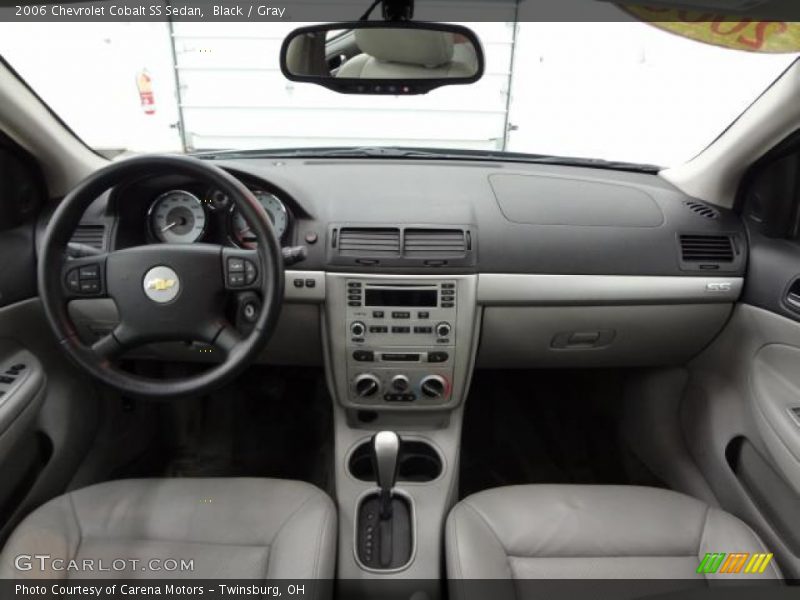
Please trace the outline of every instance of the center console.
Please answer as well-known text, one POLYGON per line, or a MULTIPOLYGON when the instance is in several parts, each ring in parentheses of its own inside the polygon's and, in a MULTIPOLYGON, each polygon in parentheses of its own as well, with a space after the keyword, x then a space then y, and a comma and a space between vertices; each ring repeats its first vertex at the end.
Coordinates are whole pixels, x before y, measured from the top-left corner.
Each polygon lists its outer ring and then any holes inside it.
POLYGON ((345 318, 347 330, 346 348, 347 360, 348 398, 354 404, 369 406, 399 403, 421 406, 434 406, 446 403, 451 399, 456 342, 458 338, 457 323, 458 297, 456 280, 446 280, 409 282, 385 281, 354 278, 346 280, 346 303, 345 318))
POLYGON ((446 515, 457 498, 458 449, 460 444, 462 409, 469 385, 477 346, 480 316, 476 301, 477 274, 418 275, 327 273, 325 277, 326 298, 323 317, 326 376, 335 401, 335 484, 339 515, 338 579, 348 584, 342 594, 355 598, 375 596, 369 582, 401 580, 433 600, 441 596, 442 537, 446 515), (382 436, 391 441, 385 432, 394 432, 401 441, 391 469, 381 468, 382 436), (396 483, 386 484, 386 472, 395 474, 396 483))
POLYGON ((458 406, 470 371, 474 338, 476 313, 475 304, 476 279, 475 275, 457 275, 442 277, 393 275, 385 276, 333 274, 327 274, 326 332, 328 336, 329 362, 339 402, 348 408, 400 410, 438 410, 458 406))

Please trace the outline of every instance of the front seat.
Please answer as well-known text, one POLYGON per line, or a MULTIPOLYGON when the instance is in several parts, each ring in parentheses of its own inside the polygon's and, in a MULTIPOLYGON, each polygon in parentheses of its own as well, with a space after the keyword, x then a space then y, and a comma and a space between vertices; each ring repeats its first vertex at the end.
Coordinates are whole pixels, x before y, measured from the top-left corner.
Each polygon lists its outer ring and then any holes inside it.
MULTIPOLYGON (((526 585, 522 579, 598 579, 657 580, 666 585, 671 579, 678 589, 694 583, 705 586, 708 578, 736 576, 697 572, 705 553, 768 553, 756 534, 744 523, 730 514, 691 497, 663 489, 628 486, 574 485, 522 485, 487 490, 464 499, 451 510, 446 527, 446 558, 452 598, 464 599, 487 591, 459 579, 486 579, 499 580, 492 589, 492 598, 518 598, 536 590, 536 585, 526 585)), ((774 560, 770 560, 765 573, 746 577, 781 579, 774 560)), ((598 590, 586 590, 590 595, 598 590)))
POLYGON ((339 70, 336 76, 340 78, 412 79, 451 78, 471 77, 477 73, 477 64, 462 56, 465 52, 460 47, 457 53, 453 34, 446 32, 375 28, 377 29, 357 29, 354 34, 356 43, 362 53, 348 60, 339 70))
MULTIPOLYGON (((0 578, 160 578, 332 580, 334 576, 336 532, 336 513, 331 499, 312 485, 298 481, 247 478, 203 479, 130 479, 98 484, 59 496, 34 511, 16 528, 0 556, 0 578), (193 562, 191 570, 175 570, 170 560, 193 562), (50 556, 43 564, 32 558, 38 555, 50 556), (90 570, 83 570, 84 560, 94 561, 90 570), (98 570, 101 560, 111 571, 98 570)), ((326 595, 324 585, 320 585, 316 595, 326 595)))

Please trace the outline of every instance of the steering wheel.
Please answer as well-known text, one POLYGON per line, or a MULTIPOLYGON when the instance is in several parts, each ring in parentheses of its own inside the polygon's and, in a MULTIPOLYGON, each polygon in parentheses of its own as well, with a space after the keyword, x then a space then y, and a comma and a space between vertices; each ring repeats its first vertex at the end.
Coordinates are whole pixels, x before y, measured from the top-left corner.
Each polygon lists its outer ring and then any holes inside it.
POLYGON ((38 267, 38 289, 50 326, 69 357, 93 377, 126 394, 155 398, 167 398, 206 393, 231 380, 259 355, 274 330, 283 298, 284 274, 281 248, 268 215, 252 193, 237 179, 213 164, 185 156, 142 156, 114 163, 90 175, 63 199, 54 213, 43 236, 38 267), (126 180, 161 174, 180 174, 204 180, 227 194, 250 225, 258 248, 249 250, 206 244, 156 244, 129 248, 66 261, 66 247, 85 210, 101 193, 126 180), (153 379, 129 373, 116 366, 114 361, 126 351, 150 342, 197 341, 206 343, 225 354, 222 362, 200 373, 183 378, 153 379), (116 303, 120 320, 116 327, 91 345, 83 344, 66 308, 71 299, 110 298, 116 303), (263 301, 249 334, 244 336, 225 319, 224 310, 229 293, 257 291, 263 301))

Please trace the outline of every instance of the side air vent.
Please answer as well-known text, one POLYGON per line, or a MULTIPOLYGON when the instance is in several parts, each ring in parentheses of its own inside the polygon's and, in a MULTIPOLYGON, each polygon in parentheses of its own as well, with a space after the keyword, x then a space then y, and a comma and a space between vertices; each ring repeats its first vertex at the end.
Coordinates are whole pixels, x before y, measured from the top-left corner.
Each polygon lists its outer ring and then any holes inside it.
POLYGON ((404 233, 404 242, 403 247, 404 255, 410 258, 456 258, 465 256, 467 248, 467 239, 464 231, 460 229, 407 229, 404 233))
POLYGON ((105 246, 105 227, 102 225, 79 225, 75 231, 70 241, 72 243, 84 245, 100 250, 103 250, 105 246))
POLYGON ((340 255, 347 256, 356 256, 372 258, 393 257, 400 257, 400 230, 395 228, 343 228, 339 231, 336 241, 340 255))
POLYGON ((692 263, 710 263, 714 264, 723 263, 731 263, 734 259, 734 250, 732 241, 730 236, 726 235, 681 235, 680 238, 681 257, 683 262, 692 263))
POLYGON ((718 210, 708 205, 698 201, 692 200, 686 200, 684 203, 691 211, 698 215, 707 219, 718 219, 720 214, 718 210))

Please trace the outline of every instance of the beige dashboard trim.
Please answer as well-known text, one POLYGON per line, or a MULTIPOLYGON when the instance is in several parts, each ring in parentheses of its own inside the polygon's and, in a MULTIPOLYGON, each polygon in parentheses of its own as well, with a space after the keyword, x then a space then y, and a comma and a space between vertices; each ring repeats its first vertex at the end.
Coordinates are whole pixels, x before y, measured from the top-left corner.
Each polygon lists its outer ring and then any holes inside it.
POLYGON ((483 305, 607 305, 685 303, 728 303, 737 301, 743 286, 743 277, 653 276, 575 275, 525 274, 479 274, 476 300, 483 305))

